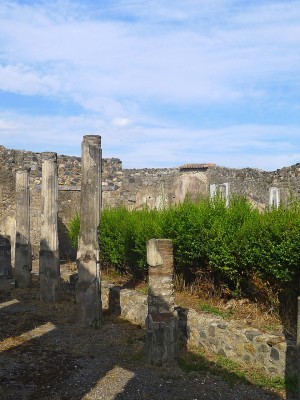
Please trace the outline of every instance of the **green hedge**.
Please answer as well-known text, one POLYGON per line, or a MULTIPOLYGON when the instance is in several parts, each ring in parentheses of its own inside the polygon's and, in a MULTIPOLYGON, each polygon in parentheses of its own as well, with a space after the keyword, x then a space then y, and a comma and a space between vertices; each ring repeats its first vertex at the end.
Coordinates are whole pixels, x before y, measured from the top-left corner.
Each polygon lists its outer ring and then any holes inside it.
MULTIPOLYGON (((244 197, 233 197, 228 208, 222 199, 217 198, 213 201, 203 200, 196 203, 188 199, 183 203, 161 211, 151 210, 128 211, 124 208, 106 209, 102 211, 100 236, 102 262, 122 271, 128 271, 136 276, 143 276, 147 273, 146 254, 146 241, 152 238, 169 238, 173 240, 176 271, 187 280, 191 280, 200 272, 210 271, 218 281, 224 282, 232 290, 245 290, 254 274, 267 282, 278 287, 283 287, 295 282, 299 276, 300 256, 300 203, 294 200, 286 206, 278 209, 269 209, 261 213, 252 207, 244 197)), ((77 236, 79 231, 78 216, 69 225, 68 231, 73 244, 77 244, 77 236)))

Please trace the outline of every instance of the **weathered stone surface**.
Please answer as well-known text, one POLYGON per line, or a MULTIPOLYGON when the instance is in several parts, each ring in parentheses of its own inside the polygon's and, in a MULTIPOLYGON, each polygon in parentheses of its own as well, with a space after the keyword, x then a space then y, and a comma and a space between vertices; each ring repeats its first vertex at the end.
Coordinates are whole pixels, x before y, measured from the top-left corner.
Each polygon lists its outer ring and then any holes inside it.
POLYGON ((39 262, 40 292, 41 301, 46 302, 55 302, 59 300, 60 294, 60 269, 59 256, 58 233, 58 193, 57 170, 57 157, 56 153, 45 152, 47 153, 42 153, 42 193, 41 228, 39 262))
POLYGON ((280 355, 279 350, 273 347, 272 348, 270 354, 271 359, 277 361, 280 359, 280 355))
POLYGON ((257 349, 258 352, 267 353, 271 352, 270 351, 270 350, 269 346, 265 344, 262 344, 258 346, 257 349))
POLYGON ((262 332, 260 332, 256 330, 246 330, 245 332, 245 336, 251 341, 253 341, 254 338, 262 334, 260 333, 262 332))
POLYGON ((208 329, 208 335, 212 337, 214 337, 216 333, 216 326, 212 325, 210 325, 208 329))
POLYGON ((82 148, 82 172, 81 195, 80 221, 79 245, 77 254, 78 282, 76 289, 76 298, 78 323, 83 326, 88 326, 99 327, 101 323, 101 316, 102 310, 99 253, 98 234, 100 221, 101 199, 101 161, 102 157, 101 146, 101 137, 96 135, 87 135, 83 137, 82 148))
POLYGON ((14 269, 15 283, 17 287, 30 287, 31 281, 32 259, 30 237, 30 206, 28 169, 24 168, 16 172, 16 228, 15 251, 15 267, 14 269))
MULTIPOLYGON (((241 363, 246 362, 250 362, 257 367, 263 369, 270 376, 295 376, 296 367, 295 342, 289 341, 288 345, 282 346, 282 342, 272 351, 273 359, 271 355, 272 348, 267 343, 268 340, 274 339, 274 335, 263 333, 252 340, 247 339, 244 333, 244 328, 234 321, 226 321, 227 327, 226 329, 217 328, 219 324, 223 324, 223 320, 218 317, 209 318, 208 314, 201 314, 192 309, 185 309, 180 307, 176 307, 176 311, 178 318, 178 339, 191 348, 205 348, 209 350, 223 355, 233 360, 241 363), (207 330, 212 323, 216 323, 215 337, 210 337, 207 330), (247 350, 251 350, 250 354, 247 350), (209 342, 213 339, 212 343, 209 342)), ((147 296, 127 289, 119 289, 120 303, 119 311, 121 316, 131 321, 136 324, 144 325, 147 313, 147 296)), ((115 291, 115 286, 107 283, 103 283, 102 288, 102 299, 104 308, 108 308, 110 295, 111 290, 115 291)))
POLYGON ((8 236, 0 235, 0 277, 10 277, 12 272, 11 265, 11 250, 10 237, 8 236))
POLYGON ((256 349, 252 343, 246 343, 244 346, 245 350, 251 354, 254 355, 256 353, 256 349))
POLYGON ((148 314, 146 321, 146 342, 147 356, 149 361, 153 364, 160 366, 164 365, 168 363, 174 359, 176 350, 177 342, 177 318, 173 316, 169 318, 165 321, 153 321, 151 314, 148 314))
MULTIPOLYGON (((262 210, 269 201, 269 188, 275 185, 280 191, 280 200, 285 201, 291 192, 298 198, 300 194, 299 187, 300 183, 299 164, 284 168, 271 172, 266 172, 255 169, 246 168, 241 170, 209 165, 207 169, 187 170, 179 168, 143 169, 122 169, 122 161, 116 158, 103 159, 103 186, 109 188, 103 192, 103 207, 113 207, 123 205, 131 209, 146 206, 150 208, 159 208, 182 201, 188 192, 192 197, 207 196, 209 184, 221 184, 228 181, 231 193, 246 195, 250 201, 262 210)), ((11 229, 7 230, 6 224, 7 216, 15 211, 15 173, 18 168, 30 165, 31 215, 31 240, 33 255, 38 258, 40 238, 40 223, 41 194, 38 188, 41 182, 42 158, 41 153, 18 150, 13 150, 0 146, 0 234, 11 235, 12 255, 14 261, 14 247, 15 232, 11 229)), ((65 225, 80 209, 81 159, 78 157, 60 155, 58 159, 58 183, 62 190, 59 191, 59 233, 60 255, 68 257, 72 254, 70 242, 67 237, 65 225)))
POLYGON ((148 360, 153 364, 160 366, 173 360, 176 350, 178 339, 177 329, 178 319, 174 313, 175 309, 174 302, 173 273, 173 248, 172 241, 167 239, 152 239, 147 242, 147 261, 149 265, 149 279, 148 302, 148 315, 146 321, 146 344, 148 360))

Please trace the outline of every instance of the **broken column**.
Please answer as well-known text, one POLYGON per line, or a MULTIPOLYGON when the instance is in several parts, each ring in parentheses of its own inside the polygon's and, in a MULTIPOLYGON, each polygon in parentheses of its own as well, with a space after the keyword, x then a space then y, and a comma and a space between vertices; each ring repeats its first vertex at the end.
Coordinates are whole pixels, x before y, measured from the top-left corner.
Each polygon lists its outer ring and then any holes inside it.
POLYGON ((177 318, 174 314, 174 299, 173 276, 173 248, 172 241, 167 239, 152 239, 147 242, 147 262, 149 266, 148 312, 146 323, 146 346, 148 359, 150 363, 160 366, 166 364, 174 359, 177 346, 177 318))
POLYGON ((57 153, 46 152, 42 154, 42 188, 41 193, 42 199, 41 222, 41 236, 40 241, 39 264, 40 290, 40 299, 45 302, 55 302, 59 300, 60 284, 59 244, 58 241, 58 188, 57 165, 57 153))
POLYGON ((96 135, 87 135, 83 137, 82 148, 82 172, 81 195, 79 244, 77 253, 78 281, 76 289, 76 296, 78 323, 82 326, 92 326, 96 328, 100 326, 102 310, 100 282, 100 275, 99 252, 98 233, 100 221, 101 203, 101 161, 102 157, 101 146, 101 137, 96 135))
POLYGON ((15 263, 14 274, 16 287, 26 287, 30 286, 31 282, 32 258, 31 255, 30 232, 30 210, 29 187, 29 178, 28 174, 29 170, 28 168, 17 170, 16 175, 16 230, 15 253, 15 263))

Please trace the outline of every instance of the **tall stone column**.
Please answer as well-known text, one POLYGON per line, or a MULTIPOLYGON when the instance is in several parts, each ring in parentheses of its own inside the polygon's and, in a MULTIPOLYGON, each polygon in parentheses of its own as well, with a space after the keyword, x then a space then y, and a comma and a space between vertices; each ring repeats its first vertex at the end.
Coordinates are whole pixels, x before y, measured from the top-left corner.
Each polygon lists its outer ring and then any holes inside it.
POLYGON ((100 283, 100 274, 99 253, 98 234, 100 221, 101 203, 101 166, 102 160, 101 141, 101 137, 96 135, 88 135, 83 137, 82 148, 82 173, 81 196, 79 245, 77 255, 77 262, 79 279, 76 288, 76 296, 78 323, 82 326, 92 326, 96 328, 100 326, 101 322, 102 307, 100 283))
POLYGON ((30 286, 31 282, 32 258, 31 255, 30 232, 30 209, 29 186, 29 178, 28 174, 29 170, 27 167, 16 171, 16 229, 15 252, 15 266, 14 271, 16 287, 26 287, 30 286))
POLYGON ((55 302, 59 300, 60 284, 60 271, 59 254, 58 231, 58 188, 57 165, 57 153, 47 152, 42 153, 42 188, 41 193, 42 199, 41 222, 41 233, 39 259, 40 299, 45 302, 55 302))
POLYGON ((148 360, 152 364, 160 366, 166 364, 174 359, 177 346, 177 318, 174 314, 174 299, 173 276, 173 248, 172 241, 167 239, 150 239, 147 244, 147 260, 149 267, 148 311, 148 315, 146 321, 146 344, 148 360))

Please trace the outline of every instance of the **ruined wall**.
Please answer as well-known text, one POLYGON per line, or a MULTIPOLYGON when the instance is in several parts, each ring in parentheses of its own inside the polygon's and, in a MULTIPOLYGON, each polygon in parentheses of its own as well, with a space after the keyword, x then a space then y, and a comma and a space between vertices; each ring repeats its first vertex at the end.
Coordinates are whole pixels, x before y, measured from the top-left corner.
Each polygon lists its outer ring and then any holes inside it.
MULTIPOLYGON (((209 195, 210 184, 219 184, 228 183, 230 196, 234 193, 246 195, 255 205, 262 209, 269 203, 269 188, 275 186, 280 190, 280 198, 283 202, 291 192, 300 198, 300 164, 272 172, 266 172, 255 169, 232 169, 208 164, 203 167, 172 168, 154 169, 123 169, 121 160, 114 158, 103 160, 102 165, 103 171, 102 178, 103 200, 103 207, 114 207, 123 205, 131 209, 141 208, 146 205, 150 208, 159 208, 183 201, 188 192, 194 198, 209 195)), ((7 149, 0 145, 0 234, 12 236, 12 257, 14 257, 15 213, 15 171, 20 166, 27 166, 31 168, 30 174, 31 218, 31 237, 34 255, 38 256, 40 230, 41 192, 41 154, 33 152, 7 149)), ((61 257, 65 258, 73 255, 69 240, 66 234, 66 226, 69 220, 79 211, 81 176, 81 161, 79 157, 60 155, 58 159, 59 207, 59 236, 61 257)))
MULTIPOLYGON (((272 334, 244 325, 237 321, 228 321, 210 314, 198 312, 193 309, 185 309, 180 307, 176 307, 179 321, 179 336, 183 344, 192 349, 205 349, 224 356, 241 364, 253 365, 262 370, 270 377, 284 376, 294 376, 296 368, 296 344, 293 338, 287 338, 281 334, 272 334)), ((147 316, 147 296, 133 290, 125 289, 102 281, 102 296, 103 308, 107 308, 113 313, 131 321, 136 324, 145 325, 145 321, 147 316)))
POLYGON ((233 194, 242 195, 246 195, 252 203, 263 209, 265 205, 269 203, 269 189, 273 184, 273 180, 272 173, 248 168, 239 170, 216 166, 208 170, 208 178, 210 183, 222 184, 223 183, 229 183, 229 196, 233 194))
POLYGON ((207 172, 208 180, 211 183, 215 183, 220 184, 228 182, 229 184, 229 195, 235 194, 240 195, 246 195, 250 201, 261 209, 269 204, 269 190, 272 186, 278 188, 280 192, 280 199, 284 204, 291 194, 300 199, 300 162, 298 164, 280 169, 271 172, 267 172, 256 169, 247 168, 243 169, 233 169, 216 166, 209 168, 207 172))
MULTIPOLYGON (((7 149, 0 145, 0 233, 11 237, 12 251, 12 258, 14 258, 15 215, 15 178, 16 170, 22 166, 30 166, 30 172, 29 177, 30 187, 31 240, 34 257, 38 257, 40 233, 41 193, 42 165, 41 167, 41 154, 39 153, 7 149)), ((75 214, 79 212, 80 196, 81 174, 81 159, 77 157, 60 155, 58 159, 59 208, 58 221, 60 247, 61 257, 65 258, 73 255, 70 243, 66 233, 66 225, 75 214)), ((116 189, 114 182, 115 177, 117 173, 121 168, 121 161, 117 159, 103 160, 104 176, 106 177, 105 184, 108 190, 116 189)), ((119 202, 115 201, 110 204, 114 206, 119 202)))
POLYGON ((193 193, 198 196, 207 194, 208 181, 205 173, 201 172, 197 173, 181 173, 179 168, 163 169, 126 169, 119 171, 118 180, 112 189, 104 182, 103 186, 104 206, 114 205, 124 205, 130 209, 140 208, 146 205, 150 208, 162 208, 166 206, 183 200, 188 192, 193 193))

